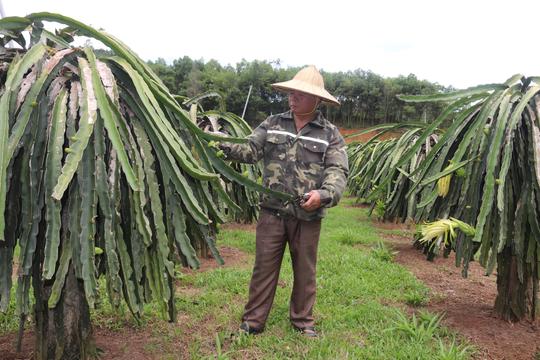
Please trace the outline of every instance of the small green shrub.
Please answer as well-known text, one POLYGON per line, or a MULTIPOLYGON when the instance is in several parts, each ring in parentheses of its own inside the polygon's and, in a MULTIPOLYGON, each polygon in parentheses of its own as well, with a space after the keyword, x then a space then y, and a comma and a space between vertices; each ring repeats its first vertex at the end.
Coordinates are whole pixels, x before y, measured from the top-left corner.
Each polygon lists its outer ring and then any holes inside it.
POLYGON ((337 235, 337 241, 342 244, 347 245, 353 246, 359 244, 364 244, 366 243, 359 233, 354 231, 350 229, 345 229, 337 235))
POLYGON ((383 219, 386 209, 385 201, 381 199, 377 199, 375 205, 373 212, 377 218, 378 219, 383 219))
POLYGON ((408 305, 416 307, 424 306, 428 303, 429 299, 427 292, 423 291, 415 290, 414 290, 407 292, 405 295, 405 300, 408 305))
POLYGON ((455 339, 447 346, 440 338, 438 342, 439 346, 439 353, 437 358, 440 360, 458 360, 469 359, 473 352, 473 348, 471 346, 467 345, 460 344, 456 344, 455 339))
POLYGON ((376 245, 371 251, 372 256, 381 261, 390 262, 392 262, 396 253, 392 251, 386 246, 382 240, 379 240, 376 245))
POLYGON ((426 312, 422 312, 418 317, 414 313, 410 319, 406 314, 396 310, 396 318, 394 321, 394 326, 385 331, 396 331, 415 341, 424 342, 429 340, 435 337, 439 327, 442 315, 430 314, 426 312))

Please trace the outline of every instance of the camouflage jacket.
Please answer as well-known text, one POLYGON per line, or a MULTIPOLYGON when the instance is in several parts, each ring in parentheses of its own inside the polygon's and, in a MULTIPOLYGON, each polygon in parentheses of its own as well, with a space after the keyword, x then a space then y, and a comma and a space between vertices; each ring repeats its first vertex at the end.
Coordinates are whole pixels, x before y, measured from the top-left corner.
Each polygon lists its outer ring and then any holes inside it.
POLYGON ((263 158, 263 185, 271 189, 288 193, 297 196, 313 190, 319 190, 321 197, 321 208, 312 212, 308 212, 293 204, 285 204, 280 200, 261 193, 260 204, 262 208, 276 210, 285 215, 291 215, 302 220, 312 220, 324 217, 326 207, 335 206, 340 199, 344 190, 348 173, 348 161, 345 149, 345 142, 338 129, 323 117, 318 110, 315 119, 306 125, 297 133, 293 116, 291 111, 271 116, 264 121, 249 135, 247 144, 221 144, 226 151, 227 159, 248 163, 254 163, 263 158))

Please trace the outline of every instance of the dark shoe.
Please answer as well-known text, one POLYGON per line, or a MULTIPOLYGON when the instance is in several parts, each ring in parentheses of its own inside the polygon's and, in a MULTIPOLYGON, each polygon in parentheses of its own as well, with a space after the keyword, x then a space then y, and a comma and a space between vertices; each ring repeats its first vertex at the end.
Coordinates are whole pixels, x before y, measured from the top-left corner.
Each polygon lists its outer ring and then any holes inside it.
POLYGON ((239 328, 239 332, 248 335, 255 335, 260 333, 264 330, 251 327, 247 321, 243 321, 245 322, 242 322, 239 328))
POLYGON ((297 327, 293 325, 294 329, 299 332, 306 337, 313 338, 317 338, 318 336, 318 334, 314 326, 298 327, 297 327))

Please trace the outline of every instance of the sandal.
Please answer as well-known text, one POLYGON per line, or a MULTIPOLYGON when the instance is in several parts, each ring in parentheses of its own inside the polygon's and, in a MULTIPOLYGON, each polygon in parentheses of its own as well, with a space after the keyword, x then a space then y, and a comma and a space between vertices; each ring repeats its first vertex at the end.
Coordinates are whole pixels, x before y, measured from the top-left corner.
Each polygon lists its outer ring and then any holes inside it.
POLYGON ((299 333, 305 336, 305 337, 316 338, 318 337, 318 334, 314 326, 308 326, 300 328, 293 325, 296 331, 301 332, 299 333))

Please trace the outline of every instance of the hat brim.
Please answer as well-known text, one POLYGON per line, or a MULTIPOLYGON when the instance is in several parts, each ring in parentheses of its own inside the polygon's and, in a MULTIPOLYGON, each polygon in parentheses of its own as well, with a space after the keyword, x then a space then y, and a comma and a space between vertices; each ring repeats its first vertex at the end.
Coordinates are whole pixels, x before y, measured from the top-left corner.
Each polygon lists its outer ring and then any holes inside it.
POLYGON ((291 80, 272 84, 271 86, 276 89, 282 91, 287 92, 293 90, 295 90, 310 94, 318 97, 324 102, 339 106, 340 102, 326 90, 312 85, 303 81, 296 79, 291 80))

